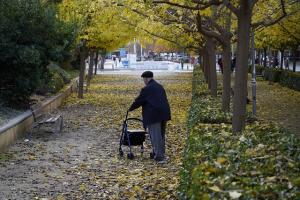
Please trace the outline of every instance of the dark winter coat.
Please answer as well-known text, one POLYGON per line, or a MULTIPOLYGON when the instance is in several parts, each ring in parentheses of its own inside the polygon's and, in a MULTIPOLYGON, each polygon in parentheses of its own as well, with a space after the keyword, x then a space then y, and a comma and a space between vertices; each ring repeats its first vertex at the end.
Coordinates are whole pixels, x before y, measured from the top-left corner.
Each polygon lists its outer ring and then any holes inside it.
POLYGON ((129 111, 131 111, 138 108, 142 105, 142 115, 143 119, 144 127, 151 124, 160 122, 165 121, 171 120, 170 106, 169 105, 167 98, 166 93, 162 85, 161 85, 154 80, 153 79, 149 81, 149 82, 141 91, 139 95, 135 100, 129 109, 129 111))

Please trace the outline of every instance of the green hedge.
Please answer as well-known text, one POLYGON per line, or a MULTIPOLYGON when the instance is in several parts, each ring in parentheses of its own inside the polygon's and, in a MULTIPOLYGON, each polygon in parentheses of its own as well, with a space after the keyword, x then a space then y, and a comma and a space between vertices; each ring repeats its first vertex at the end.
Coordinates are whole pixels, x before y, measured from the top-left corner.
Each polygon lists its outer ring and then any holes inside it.
MULTIPOLYGON (((294 72, 287 70, 283 70, 276 68, 265 68, 262 66, 256 66, 257 72, 258 75, 262 75, 264 78, 266 80, 274 82, 277 82, 284 86, 288 87, 295 90, 300 91, 300 73, 298 72, 294 72)), ((250 65, 247 72, 252 73, 252 68, 250 65)))
POLYGON ((270 81, 275 82, 279 82, 281 78, 281 75, 283 71, 279 69, 270 68, 266 68, 265 70, 264 68, 264 72, 263 75, 264 79, 270 81))
POLYGON ((300 184, 300 158, 299 139, 276 126, 272 124, 261 124, 257 122, 245 128, 247 129, 241 134, 232 134, 230 125, 220 124, 198 124, 191 129, 180 175, 181 179, 179 188, 180 194, 180 199, 229 199, 240 196, 240 199, 300 199, 300 192, 299 188, 300 184))
MULTIPOLYGON (((193 86, 192 103, 190 107, 188 123, 189 126, 193 126, 194 124, 201 123, 224 123, 229 124, 232 120, 232 112, 225 113, 221 110, 222 100, 222 86, 218 87, 217 97, 212 97, 209 92, 208 87, 204 80, 202 70, 194 70, 193 79, 193 86)), ((253 121, 253 119, 250 112, 247 112, 247 121, 253 121)), ((232 104, 231 109, 232 111, 232 104)))
MULTIPOLYGON (((256 74, 259 75, 263 75, 264 67, 259 65, 256 65, 256 74)), ((248 67, 248 73, 252 73, 252 67, 250 64, 248 67)))
POLYGON ((58 62, 62 62, 71 49, 77 34, 75 22, 66 22, 57 17, 58 11, 52 4, 47 1, 37 0, 10 0, 8 1, 1 1, 0 6, 0 36, 1 40, 0 45, 0 99, 10 106, 15 108, 20 107, 28 107, 30 102, 30 97, 45 81, 48 77, 48 71, 46 67, 50 60, 58 62))
POLYGON ((286 86, 290 88, 295 90, 300 91, 300 74, 299 72, 297 73, 285 70, 281 73, 281 79, 280 77, 279 83, 284 86, 286 86))
POLYGON ((211 98, 205 91, 207 89, 204 83, 201 79, 201 71, 194 72, 193 87, 193 97, 189 114, 188 126, 190 130, 183 158, 183 163, 180 175, 179 195, 180 199, 194 199, 192 200, 208 199, 296 199, 300 198, 300 192, 299 188, 300 184, 300 140, 275 124, 266 124, 258 122, 247 125, 245 131, 239 134, 233 134, 231 124, 225 124, 231 120, 231 114, 225 114, 220 111, 220 100, 211 98))
POLYGON ((49 69, 50 73, 55 74, 57 73, 58 74, 62 77, 64 83, 66 84, 70 83, 71 79, 71 77, 68 72, 67 72, 59 66, 56 64, 52 62, 46 67, 49 69))

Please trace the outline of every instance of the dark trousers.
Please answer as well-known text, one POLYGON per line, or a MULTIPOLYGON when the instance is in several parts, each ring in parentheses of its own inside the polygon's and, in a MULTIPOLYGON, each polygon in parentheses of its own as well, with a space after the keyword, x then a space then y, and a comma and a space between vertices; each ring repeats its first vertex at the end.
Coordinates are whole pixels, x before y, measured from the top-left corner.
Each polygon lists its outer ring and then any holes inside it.
POLYGON ((166 122, 158 122, 160 123, 156 123, 148 125, 148 129, 150 136, 151 141, 154 154, 155 154, 155 158, 162 159, 165 157, 165 138, 166 122))

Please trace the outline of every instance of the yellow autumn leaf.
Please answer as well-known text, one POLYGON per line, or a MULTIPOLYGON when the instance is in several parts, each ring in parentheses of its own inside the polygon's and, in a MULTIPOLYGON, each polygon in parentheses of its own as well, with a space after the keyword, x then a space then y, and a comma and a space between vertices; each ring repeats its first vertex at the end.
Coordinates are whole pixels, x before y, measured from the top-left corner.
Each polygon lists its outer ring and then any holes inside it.
POLYGON ((209 189, 215 192, 221 192, 222 190, 217 186, 215 185, 211 187, 208 187, 209 189))
POLYGON ((227 160, 227 159, 223 157, 219 157, 218 159, 217 157, 217 162, 220 164, 224 164, 227 160))
POLYGON ((58 200, 65 200, 64 196, 60 194, 55 198, 58 200))
POLYGON ((86 191, 86 189, 87 189, 85 184, 81 184, 79 188, 80 191, 86 191))
POLYGON ((36 160, 36 157, 33 155, 29 155, 28 158, 30 160, 36 160))

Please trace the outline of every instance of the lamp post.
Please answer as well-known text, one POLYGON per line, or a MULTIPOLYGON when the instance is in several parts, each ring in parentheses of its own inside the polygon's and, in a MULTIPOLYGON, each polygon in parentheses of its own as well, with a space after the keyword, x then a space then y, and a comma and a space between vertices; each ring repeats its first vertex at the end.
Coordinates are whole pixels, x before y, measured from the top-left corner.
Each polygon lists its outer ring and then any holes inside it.
POLYGON ((254 34, 254 30, 252 30, 251 38, 251 42, 252 58, 252 113, 254 117, 255 117, 257 113, 256 112, 256 74, 255 57, 255 51, 254 34))

